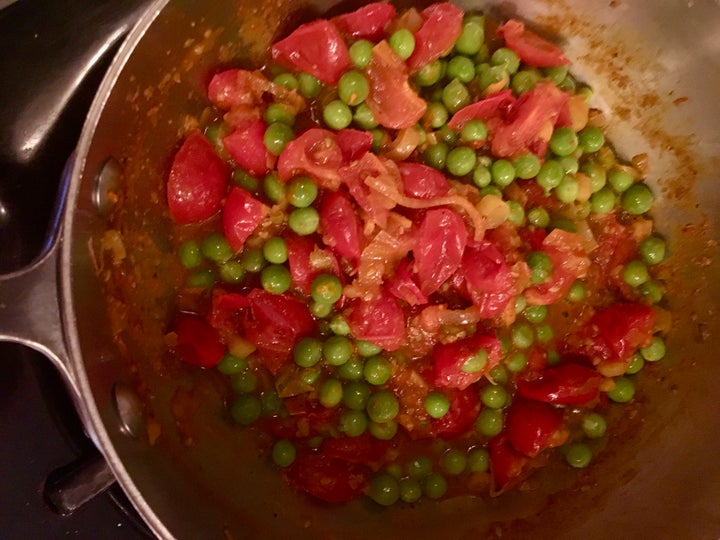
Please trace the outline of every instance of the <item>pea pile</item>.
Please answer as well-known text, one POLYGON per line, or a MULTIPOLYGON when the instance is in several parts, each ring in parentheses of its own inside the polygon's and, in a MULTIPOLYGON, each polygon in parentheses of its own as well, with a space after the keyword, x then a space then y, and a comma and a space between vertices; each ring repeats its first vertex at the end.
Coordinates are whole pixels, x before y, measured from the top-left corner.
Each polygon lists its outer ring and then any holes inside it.
MULTIPOLYGON (((292 143, 316 127, 336 133, 353 129, 355 144, 395 161, 425 164, 448 179, 454 193, 464 193, 474 207, 488 210, 484 240, 497 247, 509 269, 503 286, 471 300, 449 280, 418 306, 400 295, 394 302, 404 314, 409 336, 401 346, 387 348, 355 332, 347 289, 362 271, 362 262, 338 255, 324 239, 322 200, 332 191, 325 169, 302 168, 288 179, 279 166, 261 174, 241 165, 225 143, 234 126, 227 116, 211 108, 204 135, 232 169, 232 185, 247 191, 266 209, 240 249, 233 249, 219 222, 210 220, 201 237, 196 229, 180 234, 179 260, 187 270, 186 291, 216 319, 218 307, 214 302, 224 294, 247 295, 251 290, 303 300, 312 318, 312 330, 294 333, 288 360, 280 367, 267 365, 252 336, 237 332, 228 337, 227 324, 216 324, 224 350, 215 368, 227 376, 235 397, 228 408, 235 423, 270 433, 269 457, 296 488, 333 503, 348 500, 363 492, 380 506, 464 494, 498 493, 521 482, 540 454, 546 457, 555 447, 571 467, 586 468, 607 437, 606 409, 633 400, 636 376, 645 363, 664 359, 667 315, 661 307, 665 288, 656 271, 666 259, 666 245, 648 216, 654 200, 640 168, 624 162, 604 137, 602 116, 590 109, 592 90, 572 76, 562 55, 546 66, 527 51, 539 36, 517 41, 480 13, 463 14, 453 47, 410 72, 407 89, 424 102, 422 115, 410 128, 391 128, 377 120, 377 92, 368 73, 382 40, 403 63, 417 57, 424 15, 413 10, 393 17, 376 38, 344 35, 350 64, 332 84, 310 73, 273 62, 262 71, 272 90, 252 105, 263 120, 262 145, 272 161, 283 158, 292 143), (429 381, 439 346, 471 339, 476 334, 498 342, 497 352, 489 345, 473 351, 457 370, 460 376, 478 375, 472 383, 449 388, 429 381), (625 320, 642 338, 603 328, 600 317, 609 309, 630 304, 634 315, 625 320), (438 306, 469 316, 471 320, 440 320, 431 332, 419 322, 424 306, 438 306), (312 238, 315 246, 305 254, 307 287, 299 283, 292 259, 295 238, 312 238), (557 382, 555 395, 548 381, 568 365, 589 371, 590 399, 571 377, 557 382), (563 102, 553 116, 525 108, 541 91, 563 102), (501 130, 516 121, 533 135, 517 142, 517 131, 506 137, 512 151, 502 150, 501 130), (516 416, 542 406, 543 420, 523 433, 516 416), (497 310, 488 305, 504 295, 508 297, 497 310), (464 117, 468 108, 481 104, 476 114, 464 117), (530 129, 535 114, 546 119, 530 129)), ((360 201, 352 206, 363 222, 366 246, 377 232, 360 201)), ((407 220, 418 222, 418 213, 397 210, 407 220)), ((261 309, 253 301, 235 310, 261 309)), ((304 160, 318 148, 305 149, 304 160)))

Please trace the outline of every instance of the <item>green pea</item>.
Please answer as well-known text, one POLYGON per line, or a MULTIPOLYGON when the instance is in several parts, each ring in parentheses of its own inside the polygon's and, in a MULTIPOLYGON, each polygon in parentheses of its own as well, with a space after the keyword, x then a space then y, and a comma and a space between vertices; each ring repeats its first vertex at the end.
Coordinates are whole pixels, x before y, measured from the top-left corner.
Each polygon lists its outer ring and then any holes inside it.
POLYGON ((654 362, 663 359, 666 353, 666 346, 662 337, 658 336, 654 336, 651 344, 646 347, 640 349, 641 354, 644 359, 649 362, 654 362))
POLYGON ((480 119, 468 121, 462 128, 460 137, 461 141, 470 143, 475 142, 483 141, 487 138, 488 132, 486 124, 480 119))
POLYGON ((240 358, 229 353, 227 353, 217 366, 218 371, 227 375, 233 375, 241 372, 247 369, 247 360, 243 358, 240 358))
POLYGON ((548 192, 553 189, 558 187, 565 176, 563 168, 559 160, 549 159, 541 166, 540 170, 537 174, 537 183, 548 192))
POLYGON ((262 392, 260 398, 262 408, 264 412, 273 415, 279 412, 283 407, 283 400, 279 396, 277 392, 273 389, 269 389, 262 392))
POLYGON ((525 220, 525 212, 523 207, 519 202, 512 200, 506 201, 509 208, 509 212, 508 221, 514 225, 519 226, 523 225, 525 220))
POLYGON ((363 377, 364 362, 362 358, 356 357, 351 357, 349 360, 338 367, 336 372, 339 377, 345 380, 354 381, 360 381, 363 377))
POLYGON ((377 355, 381 353, 383 349, 379 346, 371 342, 364 340, 359 340, 355 343, 357 350, 358 354, 363 357, 371 357, 377 355))
POLYGON ((437 60, 422 67, 420 71, 415 76, 415 82, 422 87, 428 87, 433 85, 439 81, 445 74, 446 70, 446 63, 442 60, 437 60))
POLYGON ((398 429, 398 425, 396 421, 382 422, 377 422, 371 421, 368 425, 368 430, 373 437, 379 440, 383 440, 385 441, 393 439, 397 433, 398 429))
POLYGON ((245 273, 243 265, 240 262, 231 260, 218 266, 219 277, 224 283, 237 284, 243 281, 245 273))
POLYGON ((663 298, 664 292, 662 285, 655 281, 650 280, 640 286, 640 292, 643 298, 647 299, 651 304, 656 304, 660 302, 663 298))
POLYGON ((200 246, 196 241, 192 240, 185 242, 179 247, 178 254, 182 265, 186 268, 190 269, 199 266, 202 262, 203 258, 200 246))
POLYGON ((504 366, 500 364, 498 364, 490 370, 489 375, 490 380, 495 382, 495 384, 504 385, 508 382, 508 373, 504 366))
POLYGON ((482 65, 478 66, 477 72, 478 76, 478 83, 481 89, 486 90, 492 86, 494 87, 500 83, 505 82, 504 87, 509 83, 509 74, 504 65, 495 65, 491 66, 487 64, 482 65))
POLYGON ((623 280, 629 285, 633 287, 638 287, 649 280, 649 274, 646 266, 642 261, 635 259, 637 260, 632 260, 625 265, 622 272, 623 280))
POLYGON ((450 150, 447 156, 446 167, 449 173, 458 177, 465 176, 471 172, 475 166, 476 158, 475 152, 472 148, 464 146, 460 146, 450 150))
POLYGON ((490 185, 492 178, 492 174, 489 168, 483 165, 478 165, 473 172, 473 181, 475 185, 479 188, 484 188, 490 185))
POLYGON ((606 186, 607 178, 606 171, 603 167, 593 161, 584 163, 580 168, 580 171, 590 179, 591 183, 591 192, 596 193, 606 186))
POLYGON ((320 404, 327 408, 333 408, 340 404, 343 398, 343 388, 342 384, 338 379, 332 378, 327 378, 321 385, 318 391, 318 397, 320 404))
POLYGON ((276 122, 269 125, 266 129, 264 136, 264 142, 265 146, 270 153, 276 156, 280 155, 287 144, 289 142, 294 138, 294 133, 291 127, 285 123, 280 122, 276 122))
POLYGON ((399 402, 397 398, 391 391, 385 390, 378 390, 370 395, 366 409, 368 415, 371 420, 378 423, 384 423, 395 419, 399 411, 399 402))
POLYGON ((471 103, 471 97, 467 88, 463 83, 456 79, 454 79, 442 90, 442 101, 450 113, 454 113, 471 103))
POLYGON ((285 292, 290 288, 291 282, 291 276, 289 270, 284 265, 278 264, 271 264, 262 269, 260 277, 262 288, 268 292, 275 294, 281 294, 285 292))
POLYGON ((565 174, 573 175, 578 172, 579 168, 579 164, 578 160, 575 156, 571 154, 571 155, 560 157, 558 160, 562 167, 565 174))
POLYGON ((397 480, 389 474, 381 474, 371 479, 369 490, 369 495, 372 500, 378 504, 384 506, 390 506, 396 503, 400 496, 400 488, 397 480))
POLYGON ((247 426, 255 422, 260 416, 262 412, 262 407, 259 399, 255 396, 251 394, 241 394, 237 396, 230 409, 231 416, 235 422, 244 426, 247 426))
POLYGON ((579 193, 579 182, 573 175, 565 175, 555 190, 555 195, 559 201, 568 204, 573 202, 576 200, 579 193))
POLYGON ((476 448, 469 452, 467 460, 468 469, 473 472, 486 472, 489 468, 489 454, 487 450, 483 448, 476 448))
POLYGON ((549 366, 553 366, 558 364, 560 360, 560 357, 558 352, 554 350, 549 350, 546 357, 548 367, 549 366))
POLYGON ((333 333, 337 335, 341 335, 345 336, 350 334, 351 330, 345 318, 341 315, 335 315, 330 322, 330 328, 333 333))
POLYGON ((645 361, 641 353, 636 353, 633 357, 626 370, 626 374, 632 375, 637 373, 641 371, 644 366, 645 361))
POLYGON ((447 67, 445 76, 451 80, 456 79, 463 83, 470 83, 475 76, 475 66, 472 60, 465 56, 458 55, 451 58, 447 64, 447 67))
POLYGON ((503 428, 503 420, 502 411, 499 409, 486 408, 481 410, 476 421, 476 429, 484 436, 492 437, 499 434, 503 428))
POLYGON ((549 142, 549 148, 556 156, 567 156, 573 153, 578 148, 578 139, 576 134, 570 127, 559 127, 554 130, 549 142))
POLYGON ((532 323, 537 324, 542 323, 546 319, 548 310, 547 306, 536 306, 532 305, 534 306, 529 306, 525 309, 523 314, 528 321, 532 323))
POLYGON ((270 103, 267 108, 264 115, 265 122, 269 124, 278 123, 285 124, 289 126, 293 125, 295 121, 295 116, 291 109, 288 105, 281 103, 270 103))
POLYGON ((375 118, 373 113, 367 104, 363 102, 355 108, 353 115, 353 120, 357 126, 365 130, 370 130, 378 127, 378 123, 375 118))
POLYGON ((371 357, 366 360, 363 372, 366 381, 373 385, 378 386, 385 384, 390 377, 392 370, 390 362, 381 356, 377 355, 371 357))
POLYGON ((459 138, 459 133, 455 130, 450 128, 447 125, 443 125, 437 133, 441 142, 443 142, 449 145, 454 145, 458 142, 459 138))
POLYGON ((342 75, 338 83, 338 94, 342 102, 350 106, 355 106, 365 101, 369 94, 369 84, 365 76, 361 73, 357 71, 351 70, 342 75))
POLYGON ((208 268, 204 269, 197 269, 187 276, 187 286, 191 288, 197 288, 206 289, 212 287, 216 282, 216 277, 215 272, 211 269, 208 268))
POLYGON ((450 449, 442 455, 442 466, 447 473, 454 476, 458 475, 465 471, 467 464, 467 459, 464 453, 456 449, 450 449))
POLYGON ((241 169, 235 169, 232 174, 232 179, 234 183, 246 190, 254 193, 258 191, 259 187, 259 180, 249 174, 245 171, 241 169))
POLYGON ((560 85, 567 76, 568 72, 568 67, 565 65, 561 65, 559 66, 554 66, 545 68, 544 71, 545 75, 556 85, 560 85))
POLYGON ((422 488, 420 484, 417 480, 410 478, 403 478, 399 480, 400 498, 403 502, 410 503, 418 502, 422 495, 422 488))
POLYGON ((424 160, 426 164, 438 170, 442 170, 446 167, 446 162, 449 151, 449 147, 446 143, 442 142, 429 146, 424 153, 424 160))
POLYGON ((294 90, 298 89, 299 84, 297 78, 293 75, 289 73, 280 73, 273 79, 273 83, 277 84, 286 88, 290 90, 294 90))
POLYGON ((516 352, 509 355, 505 361, 505 364, 508 370, 515 373, 522 371, 527 364, 527 357, 524 353, 520 352, 516 352))
POLYGON ((511 86, 514 92, 518 95, 523 94, 533 89, 540 80, 542 76, 539 71, 533 68, 534 69, 524 69, 519 71, 512 76, 511 86))
POLYGON ((482 388, 480 395, 482 403, 488 407, 495 409, 501 409, 508 403, 509 397, 509 393, 503 386, 495 385, 492 385, 482 388))
POLYGON ((632 175, 626 171, 618 169, 612 169, 607 174, 607 181, 617 193, 623 193, 634 184, 634 179, 632 175))
POLYGON ((528 210, 527 215, 528 220, 530 224, 536 227, 543 228, 547 227, 550 223, 550 217, 546 209, 539 207, 535 207, 528 210))
POLYGON ((531 279, 534 284, 542 284, 549 280, 553 274, 553 262, 549 255, 543 251, 535 251, 528 254, 526 261, 531 271, 531 279))
POLYGON ((611 390, 607 392, 608 397, 613 401, 619 403, 625 403, 630 401, 634 397, 635 387, 633 381, 626 377, 621 376, 614 379, 615 387, 611 390))
POLYGON ((270 172, 263 180, 263 189, 265 194, 271 202, 277 203, 285 197, 285 185, 279 178, 278 174, 274 172, 270 172))
POLYGON ((287 247, 283 238, 281 237, 273 237, 268 239, 263 246, 263 255, 266 260, 271 263, 280 264, 287 261, 288 257, 287 247))
POLYGON ((313 368, 307 368, 302 370, 300 374, 300 378, 302 382, 309 386, 315 386, 319 380, 322 373, 322 371, 317 367, 313 368))
POLYGON ((316 78, 308 73, 303 72, 298 74, 297 78, 298 80, 298 90, 302 96, 311 99, 317 97, 322 87, 322 83, 316 78))
POLYGON ((200 250, 203 256, 208 259, 218 263, 223 263, 229 260, 233 256, 234 252, 223 235, 219 233, 211 233, 203 239, 200 245, 200 250))
POLYGON ((333 304, 339 300, 342 296, 343 289, 342 284, 339 278, 332 274, 320 273, 312 280, 311 287, 311 296, 313 300, 320 303, 333 304))
POLYGON ((273 461, 277 466, 285 468, 291 465, 295 461, 296 455, 296 449, 293 443, 286 439, 281 439, 276 441, 272 448, 272 457, 273 461))
POLYGON ((344 405, 349 409, 359 411, 363 411, 366 409, 371 392, 371 388, 366 382, 354 381, 344 385, 342 401, 344 405))
POLYGON ((614 209, 616 201, 615 193, 610 188, 604 187, 591 195, 590 202, 592 213, 602 214, 609 213, 614 209))
POLYGON ((515 168, 510 161, 503 159, 498 159, 492 163, 490 170, 493 183, 499 187, 502 188, 506 187, 512 183, 516 176, 515 168))
POLYGON ((302 236, 310 235, 316 231, 319 225, 319 215, 316 209, 311 206, 306 208, 297 208, 292 210, 288 218, 288 224, 291 230, 302 236))
POLYGON ((373 43, 367 40, 362 39, 353 43, 348 50, 351 60, 358 69, 363 69, 370 63, 372 56, 373 43))
POLYGON ((587 126, 578 133, 578 140, 580 145, 586 153, 592 153, 596 152, 604 145, 605 141, 603 132, 597 126, 587 126))
POLYGON ((581 425, 582 429, 586 436, 592 439, 602 438, 605 435, 607 426, 605 418, 601 415, 597 413, 592 412, 584 415, 581 425))
POLYGON ((536 328, 536 336, 538 341, 542 343, 546 343, 550 341, 554 336, 554 332, 551 325, 544 324, 540 325, 536 328))
POLYGON ((425 114, 423 118, 433 129, 438 129, 447 123, 449 116, 447 109, 442 103, 438 102, 429 103, 425 114))
POLYGON ((487 365, 488 361, 488 352, 484 349, 480 349, 477 353, 470 357, 462 364, 461 369, 464 373, 478 373, 484 370, 487 365))
POLYGON ((645 183, 635 183, 626 190, 622 195, 622 206, 627 212, 633 215, 640 215, 649 211, 652 206, 654 199, 651 189, 645 183))
POLYGON ((579 281, 575 281, 568 292, 567 297, 569 301, 576 303, 582 301, 586 297, 587 293, 586 287, 583 283, 579 281))
POLYGON ((534 343, 535 334, 532 327, 525 323, 516 323, 511 330, 512 341, 514 346, 521 349, 527 349, 534 343))
POLYGON ((481 17, 472 17, 466 19, 463 23, 462 30, 455 43, 454 47, 458 53, 471 56, 477 54, 480 50, 485 39, 484 26, 484 19, 481 17))
POLYGON ((240 394, 253 392, 257 385, 257 377, 251 370, 243 370, 233 375, 231 382, 231 386, 236 393, 240 394))
POLYGON ((351 341, 345 336, 332 336, 326 340, 322 347, 322 351, 323 357, 326 363, 333 366, 339 366, 347 362, 352 357, 353 351, 353 346, 351 341))
POLYGON ((293 357, 294 361, 298 366, 307 368, 315 365, 321 359, 323 346, 321 340, 311 337, 303 337, 298 341, 293 350, 293 357))
POLYGON ((252 273, 258 273, 265 267, 266 263, 262 250, 259 248, 254 248, 245 251, 242 255, 240 261, 245 271, 252 273))
POLYGON ((401 28, 392 33, 388 41, 391 47, 403 60, 407 60, 412 54, 415 48, 415 38, 412 32, 405 28, 401 28))
POLYGON ((368 422, 366 414, 362 411, 353 410, 343 411, 339 421, 339 428, 341 432, 348 436, 355 437, 362 435, 367 430, 368 422))
POLYGON ((577 443, 573 443, 568 447, 566 455, 566 460, 569 465, 575 468, 584 468, 588 466, 592 459, 592 452, 587 444, 579 442, 577 443))
POLYGON ((429 476, 433 470, 433 461, 427 456, 417 456, 406 463, 406 470, 409 477, 414 479, 421 480, 429 476))
POLYGON ((593 96, 593 89, 587 86, 581 86, 576 89, 576 93, 579 95, 583 96, 585 99, 586 103, 590 104, 592 100, 593 96))
POLYGON ((425 479, 424 486, 424 491, 426 496, 431 499, 439 499, 443 497, 447 491, 447 481, 443 476, 437 473, 432 473, 425 479))
POLYGON ((340 100, 333 100, 323 107, 323 119, 326 125, 332 129, 337 130, 343 129, 349 126, 353 118, 352 112, 349 106, 344 102, 340 100))
POLYGON ((448 413, 450 406, 449 398, 441 392, 437 391, 432 391, 424 398, 424 406, 427 413, 433 418, 438 419, 443 417, 448 413))
POLYGON ((657 265, 665 259, 666 251, 666 244, 664 240, 657 236, 651 236, 640 242, 639 249, 640 253, 644 262, 649 265, 657 265))
POLYGON ((308 177, 301 176, 294 179, 288 184, 286 189, 288 202, 297 208, 305 208, 310 206, 315 200, 318 194, 318 187, 314 180, 308 177))
POLYGON ((504 67, 506 72, 510 74, 516 73, 520 64, 520 58, 515 52, 508 48, 502 47, 494 51, 491 57, 491 63, 495 65, 504 67))
MULTIPOLYGON (((534 154, 523 154, 517 157, 516 157, 513 163, 516 175, 519 179, 530 179, 539 175, 543 165, 538 157, 534 154)), ((537 183, 540 183, 539 178, 537 183)))

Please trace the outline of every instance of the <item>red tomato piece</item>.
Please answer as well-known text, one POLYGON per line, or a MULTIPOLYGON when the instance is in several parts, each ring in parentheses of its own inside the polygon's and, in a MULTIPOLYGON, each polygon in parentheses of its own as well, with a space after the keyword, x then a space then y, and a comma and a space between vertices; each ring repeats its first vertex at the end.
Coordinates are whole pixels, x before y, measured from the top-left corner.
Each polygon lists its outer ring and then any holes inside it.
POLYGON ((521 479, 530 461, 528 457, 517 451, 509 444, 505 436, 501 435, 492 439, 489 443, 489 448, 490 470, 496 492, 500 492, 511 486, 514 482, 521 479))
POLYGON ((652 339, 656 316, 654 310, 649 306, 637 303, 617 303, 597 312, 590 320, 585 331, 589 335, 591 343, 584 352, 588 354, 593 358, 598 358, 602 361, 616 362, 625 361, 640 348, 648 345, 652 339))
POLYGON ((321 272, 334 274, 340 276, 340 268, 336 257, 330 250, 321 248, 317 245, 311 236, 301 236, 291 233, 284 236, 288 253, 288 262, 293 284, 299 288, 305 294, 310 295, 312 280, 321 272))
POLYGON ((199 130, 193 130, 188 135, 174 158, 167 184, 167 200, 170 213, 173 220, 179 223, 192 223, 202 221, 214 215, 220 208, 227 188, 228 172, 226 165, 217 154, 210 143, 199 130))
POLYGON ((224 233, 227 240, 232 249, 237 252, 243 247, 244 243, 268 214, 269 209, 244 189, 239 187, 233 187, 230 192, 225 203, 222 216, 224 233))
POLYGON ((416 246, 413 251, 415 259, 414 269, 418 277, 420 289, 426 295, 433 293, 449 278, 453 275, 460 265, 467 242, 468 234, 464 221, 455 211, 445 208, 436 208, 427 211, 418 229, 416 240, 416 246))
POLYGON ((364 154, 368 152, 372 149, 373 139, 372 135, 369 131, 365 131, 352 129, 344 129, 336 132, 336 140, 341 150, 344 162, 349 163, 361 158, 364 154))
POLYGON ((277 437, 291 439, 304 439, 318 435, 324 435, 336 428, 338 420, 338 410, 325 408, 315 399, 310 399, 306 393, 283 398, 283 402, 290 416, 281 415, 261 418, 259 422, 277 437))
POLYGON ((449 343, 436 345, 432 353, 433 363, 433 369, 432 384, 441 387, 451 387, 463 390, 481 378, 500 361, 502 346, 499 340, 491 336, 474 334, 475 335, 449 343), (483 350, 487 353, 487 362, 479 371, 468 371, 464 369, 466 363, 474 358, 483 350))
POLYGON ((464 433, 473 427, 481 406, 478 392, 473 388, 468 388, 464 390, 460 390, 455 388, 444 388, 443 392, 450 400, 450 406, 448 412, 442 417, 438 419, 431 419, 428 435, 435 437, 441 437, 446 439, 450 439, 464 433))
POLYGON ((419 199, 431 199, 443 196, 447 194, 450 188, 450 184, 443 174, 436 169, 423 164, 410 162, 401 162, 397 164, 402 178, 404 194, 419 199))
POLYGON ((539 137, 548 126, 552 127, 570 96, 556 87, 551 81, 541 81, 530 91, 522 95, 515 103, 509 113, 507 121, 496 128, 491 134, 491 145, 493 153, 501 157, 511 157, 519 153, 535 149, 534 145, 539 141, 539 137))
POLYGON ((325 439, 320 449, 326 456, 352 463, 360 463, 371 464, 380 462, 385 456, 390 447, 391 441, 382 441, 374 437, 367 432, 359 436, 333 438, 325 439))
POLYGON ((336 85, 344 72, 349 69, 351 62, 347 48, 337 28, 328 20, 320 19, 300 26, 284 39, 275 43, 270 50, 273 61, 288 69, 307 72, 328 85, 336 85))
POLYGON ((321 227, 323 235, 323 241, 340 256, 356 262, 360 257, 363 236, 360 222, 355 209, 349 197, 341 190, 324 193, 319 210, 321 227))
POLYGON ((515 293, 515 282, 510 268, 503 255, 497 247, 489 241, 483 241, 469 245, 466 249, 462 259, 461 270, 469 295, 473 302, 479 309, 481 318, 490 318, 501 313, 515 293))
POLYGON ((309 494, 323 501, 334 503, 340 503, 350 501, 359 495, 367 485, 366 469, 361 465, 329 457, 321 453, 306 451, 302 451, 297 454, 296 460, 284 471, 289 482, 295 489, 309 494))
POLYGON ((268 83, 267 79, 259 73, 238 69, 230 69, 213 75, 208 87, 208 99, 221 110, 227 110, 237 107, 255 107, 262 103, 262 95, 268 83))
POLYGON ((461 109, 455 113, 448 123, 448 127, 455 130, 460 131, 469 120, 482 120, 487 123, 492 119, 499 119, 505 117, 512 106, 516 101, 511 89, 507 89, 491 94, 476 102, 461 109))
POLYGON ((347 321, 355 338, 369 341, 388 351, 398 350, 406 342, 405 316, 395 297, 384 291, 379 297, 369 301, 360 300, 347 312, 347 321))
POLYGON ((616 268, 625 264, 635 256, 637 245, 629 228, 619 223, 614 213, 594 216, 590 223, 598 245, 591 254, 592 260, 601 267, 604 275, 611 275, 616 268))
POLYGON ((417 284, 411 276, 410 267, 411 263, 407 259, 403 259, 398 266, 387 284, 387 290, 394 296, 399 299, 404 301, 413 306, 422 305, 428 303, 429 299, 420 289, 417 284))
POLYGON ((514 400, 507 411, 505 433, 510 444, 514 449, 530 457, 534 457, 544 449, 559 446, 566 438, 567 434, 563 429, 563 411, 547 403, 532 401, 520 398, 514 400))
POLYGON ((263 176, 275 165, 275 158, 267 149, 264 143, 264 135, 267 127, 264 121, 257 119, 249 122, 242 126, 237 128, 223 139, 223 144, 233 160, 251 175, 257 177, 263 176))
POLYGON ((181 314, 177 319, 175 330, 177 337, 175 352, 179 359, 189 364, 201 367, 208 368, 216 366, 225 355, 226 347, 220 340, 219 334, 207 321, 195 315, 181 314))
POLYGON ((586 405, 594 401, 599 396, 599 387, 604 377, 592 368, 572 362, 566 362, 539 372, 530 372, 516 380, 519 395, 532 400, 561 405, 586 405))
POLYGON ((341 33, 356 39, 365 39, 373 41, 378 41, 383 38, 387 27, 394 17, 396 12, 395 7, 386 2, 374 2, 360 8, 353 12, 334 17, 331 21, 339 29, 341 33))
POLYGON ((400 176, 391 160, 382 159, 374 154, 366 152, 360 159, 340 168, 338 173, 343 182, 347 185, 349 193, 361 209, 368 213, 369 219, 384 228, 386 224, 389 211, 397 204, 393 200, 377 190, 370 188, 366 182, 369 178, 376 179, 382 184, 389 184, 393 189, 401 184, 400 176))
POLYGON ((383 126, 392 129, 405 129, 413 126, 422 118, 427 108, 427 104, 411 87, 409 83, 407 66, 386 41, 382 41, 373 48, 371 60, 366 69, 366 73, 370 86, 370 92, 366 102, 378 123, 383 126))
POLYGON ((462 30, 462 23, 464 14, 461 9, 448 2, 432 4, 421 12, 424 21, 421 27, 415 34, 415 47, 412 54, 407 60, 407 64, 413 73, 417 72, 423 67, 433 62, 452 49, 462 30))
POLYGON ((531 31, 526 29, 524 24, 518 21, 511 19, 497 29, 498 35, 504 39, 507 47, 517 53, 521 60, 528 65, 538 67, 546 67, 559 66, 572 63, 565 56, 563 52, 560 48, 531 31))
POLYGON ((318 128, 312 128, 305 131, 298 137, 287 144, 279 157, 277 167, 279 176, 282 181, 287 182, 297 175, 306 174, 316 180, 320 186, 328 189, 335 190, 340 186, 340 179, 337 171, 342 165, 344 160, 342 151, 333 132, 318 128))

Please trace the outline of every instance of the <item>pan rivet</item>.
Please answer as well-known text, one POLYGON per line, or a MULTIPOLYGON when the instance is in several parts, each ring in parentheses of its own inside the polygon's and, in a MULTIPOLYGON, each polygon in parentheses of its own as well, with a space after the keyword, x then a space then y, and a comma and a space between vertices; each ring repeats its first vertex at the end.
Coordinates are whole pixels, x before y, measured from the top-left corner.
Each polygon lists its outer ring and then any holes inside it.
POLYGON ((121 186, 121 180, 122 170, 117 160, 111 157, 105 160, 98 171, 95 182, 95 187, 92 195, 93 199, 93 203, 97 212, 100 216, 105 217, 110 214, 118 200, 121 186))
POLYGON ((144 420, 143 407, 141 402, 134 390, 124 383, 115 383, 112 390, 113 404, 119 420, 120 429, 122 433, 133 438, 137 438, 141 436, 144 428, 144 420))

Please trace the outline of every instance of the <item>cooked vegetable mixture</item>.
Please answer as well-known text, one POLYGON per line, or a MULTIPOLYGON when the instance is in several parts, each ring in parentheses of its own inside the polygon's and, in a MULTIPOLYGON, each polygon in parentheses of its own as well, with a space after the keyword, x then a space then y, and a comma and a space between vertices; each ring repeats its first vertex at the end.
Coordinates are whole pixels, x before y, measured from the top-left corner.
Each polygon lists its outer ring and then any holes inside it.
POLYGON ((228 413, 241 429, 256 429, 273 437, 266 453, 295 489, 327 502, 346 502, 364 493, 381 506, 465 494, 496 494, 514 487, 557 452, 572 467, 587 467, 606 433, 605 413, 611 404, 631 402, 635 392, 634 373, 664 357, 669 315, 660 307, 665 287, 653 275, 667 252, 648 215, 654 200, 639 168, 622 163, 603 135, 601 115, 590 109, 592 91, 569 75, 569 60, 559 48, 514 19, 500 23, 445 3, 399 12, 389 3, 371 3, 354 12, 301 25, 271 47, 271 59, 263 70, 231 69, 214 74, 206 92, 212 105, 176 153, 167 184, 167 201, 174 224, 179 258, 188 273, 174 327, 173 352, 180 361, 225 373, 235 396, 228 413))

